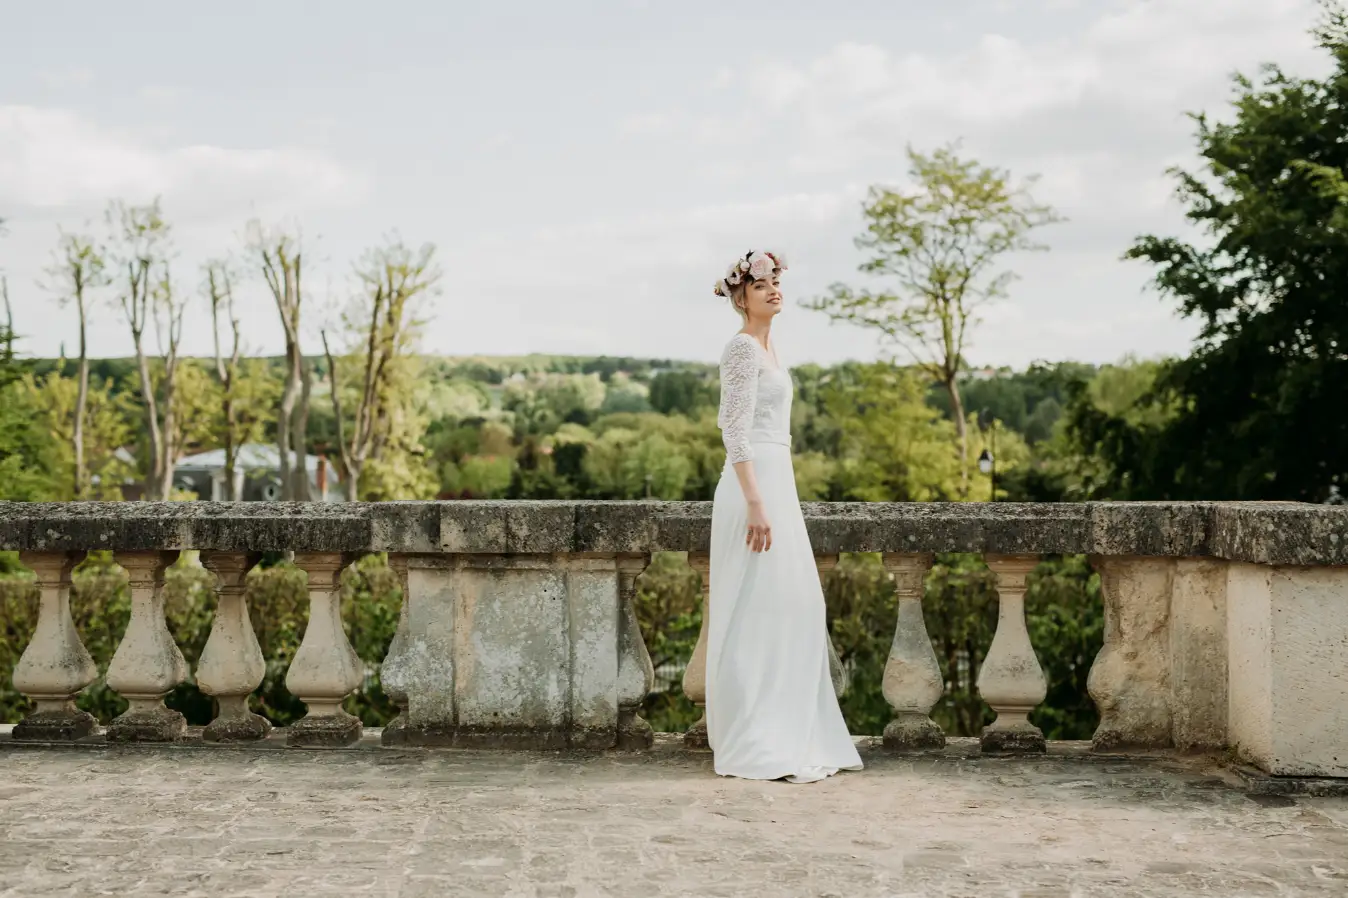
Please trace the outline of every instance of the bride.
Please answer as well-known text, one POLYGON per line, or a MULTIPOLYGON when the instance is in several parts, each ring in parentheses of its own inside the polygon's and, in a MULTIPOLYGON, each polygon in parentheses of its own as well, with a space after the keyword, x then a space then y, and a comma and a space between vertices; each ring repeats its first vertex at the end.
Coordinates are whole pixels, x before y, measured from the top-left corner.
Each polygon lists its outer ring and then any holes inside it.
POLYGON ((715 492, 712 518, 706 695, 707 732, 717 774, 753 779, 814 782, 844 769, 862 769, 861 759, 845 725, 830 677, 825 603, 794 480, 789 427, 793 383, 777 357, 770 336, 772 320, 781 310, 780 274, 788 267, 779 255, 752 251, 736 261, 714 291, 730 300, 744 324, 726 346, 721 359, 721 399, 718 419, 727 453, 726 466, 715 492))

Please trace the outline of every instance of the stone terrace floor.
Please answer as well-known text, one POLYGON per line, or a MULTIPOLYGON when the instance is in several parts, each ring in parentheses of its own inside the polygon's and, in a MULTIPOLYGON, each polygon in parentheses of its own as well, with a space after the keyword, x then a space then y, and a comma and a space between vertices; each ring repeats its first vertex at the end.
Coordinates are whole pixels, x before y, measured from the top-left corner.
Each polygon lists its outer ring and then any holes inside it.
POLYGON ((15 746, 0 735, 0 896, 190 895, 195 896, 613 896, 703 898, 707 896, 993 896, 1348 895, 1348 799, 1255 795, 1232 774, 1201 760, 1095 758, 1076 745, 1054 745, 1048 759, 979 759, 967 743, 954 743, 944 757, 894 758, 864 746, 867 770, 811 785, 733 781, 713 776, 709 756, 685 753, 667 736, 649 756, 378 750, 370 733, 362 747, 337 753, 193 747, 141 748, 15 746))

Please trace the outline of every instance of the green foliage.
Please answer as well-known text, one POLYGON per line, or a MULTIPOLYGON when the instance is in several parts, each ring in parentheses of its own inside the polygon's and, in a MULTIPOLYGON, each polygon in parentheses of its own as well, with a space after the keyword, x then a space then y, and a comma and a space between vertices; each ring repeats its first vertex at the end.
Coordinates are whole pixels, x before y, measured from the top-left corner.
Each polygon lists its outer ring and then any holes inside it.
POLYGON ((925 400, 925 383, 913 372, 881 363, 853 368, 837 374, 822 390, 822 404, 840 431, 840 457, 834 498, 865 501, 927 501, 950 498, 958 493, 959 465, 953 428, 925 400))
POLYGON ((21 384, 12 382, 0 387, 0 500, 25 501, 40 501, 54 498, 59 495, 61 473, 56 466, 59 449, 49 430, 42 426, 40 412, 33 404, 31 397, 21 384))
MULTIPOLYGON (((1072 395, 1072 386, 1079 382, 1092 380, 1095 376, 1095 367, 1071 362, 1051 364, 1038 363, 1023 372, 1002 370, 987 378, 967 377, 959 382, 965 409, 981 418, 994 419, 1020 434, 1028 444, 1040 443, 1050 439, 1072 395)), ((948 391, 933 384, 927 396, 927 402, 940 410, 948 418, 952 415, 948 391)))
POLYGON ((678 369, 661 372, 651 379, 649 400, 651 407, 662 414, 678 414, 694 417, 704 410, 714 408, 719 398, 714 380, 701 372, 690 370, 678 369))
MULTIPOLYGON (((122 498, 120 487, 124 482, 135 479, 137 472, 114 453, 134 441, 139 412, 127 393, 114 393, 112 384, 107 381, 95 381, 91 378, 85 411, 84 448, 85 461, 93 482, 88 499, 115 500, 122 498)), ((29 426, 51 436, 47 462, 55 472, 55 492, 62 500, 75 499, 75 479, 72 435, 78 380, 54 371, 40 378, 28 374, 20 382, 27 406, 38 416, 29 426)))
POLYGON ((1203 327, 1190 356, 1164 365, 1154 389, 1131 407, 1156 411, 1150 418, 1082 407, 1073 424, 1079 443, 1106 461, 1103 490, 1116 498, 1290 500, 1324 502, 1348 486, 1348 419, 1334 412, 1348 399, 1348 305, 1343 300, 1348 274, 1348 31, 1340 6, 1329 2, 1318 37, 1334 68, 1323 78, 1295 78, 1270 65, 1256 79, 1236 78, 1231 121, 1215 123, 1205 115, 1194 115, 1202 172, 1174 170, 1178 195, 1202 242, 1155 236, 1140 237, 1127 256, 1154 265, 1156 287, 1203 327))

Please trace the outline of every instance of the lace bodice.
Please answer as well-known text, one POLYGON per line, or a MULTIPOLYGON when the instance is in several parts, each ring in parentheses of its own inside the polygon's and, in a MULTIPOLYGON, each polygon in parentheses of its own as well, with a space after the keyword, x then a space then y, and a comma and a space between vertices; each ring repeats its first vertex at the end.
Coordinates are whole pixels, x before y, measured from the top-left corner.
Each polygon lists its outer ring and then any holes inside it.
POLYGON ((738 334, 725 346, 720 363, 721 391, 718 419, 727 453, 727 463, 731 464, 754 459, 752 444, 758 441, 790 445, 790 417, 793 386, 789 373, 774 363, 756 339, 747 334, 738 334))

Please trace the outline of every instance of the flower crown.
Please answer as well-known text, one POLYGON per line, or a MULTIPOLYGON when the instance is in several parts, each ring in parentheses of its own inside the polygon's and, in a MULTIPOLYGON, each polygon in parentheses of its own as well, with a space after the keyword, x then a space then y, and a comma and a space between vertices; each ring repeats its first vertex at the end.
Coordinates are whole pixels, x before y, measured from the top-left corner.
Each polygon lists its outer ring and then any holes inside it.
POLYGON ((775 271, 785 271, 788 267, 782 255, 761 251, 750 251, 733 263, 728 270, 726 276, 715 284, 714 293, 719 296, 730 297, 733 288, 744 282, 746 277, 751 280, 761 280, 772 276, 775 271))

